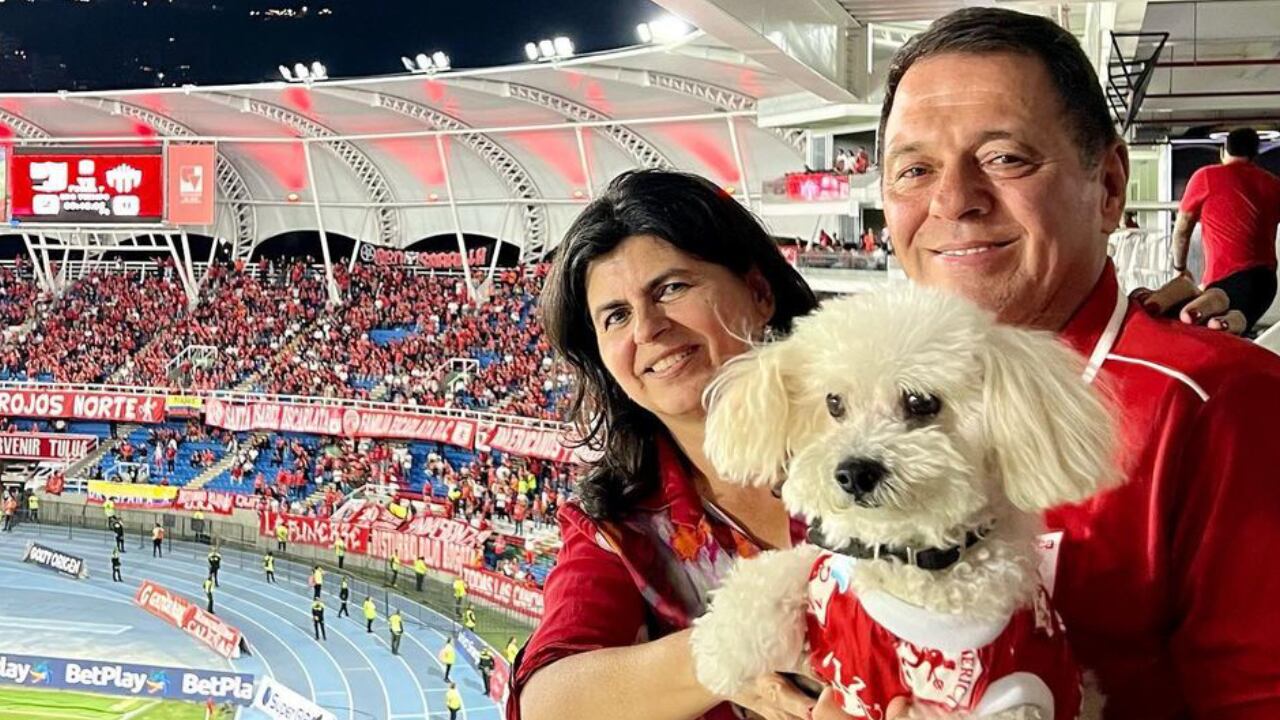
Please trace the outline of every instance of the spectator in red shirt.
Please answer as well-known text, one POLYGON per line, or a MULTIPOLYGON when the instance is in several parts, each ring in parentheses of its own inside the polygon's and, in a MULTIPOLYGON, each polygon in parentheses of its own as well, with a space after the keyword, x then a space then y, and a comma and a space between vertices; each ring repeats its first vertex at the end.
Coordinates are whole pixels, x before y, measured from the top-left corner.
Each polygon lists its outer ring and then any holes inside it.
MULTIPOLYGON (((719 365, 748 347, 742 338, 763 336, 767 328, 787 332, 793 319, 816 306, 814 296, 751 214, 711 182, 677 172, 641 171, 622 175, 578 217, 558 250, 557 263, 543 291, 543 318, 553 344, 573 367, 581 394, 573 407, 580 431, 603 455, 579 485, 582 502, 566 504, 560 514, 563 546, 545 589, 545 612, 540 626, 516 663, 508 717, 513 720, 608 717, 615 720, 709 717, 718 720, 736 717, 731 705, 702 688, 693 678, 688 627, 705 606, 704 590, 716 586, 736 556, 756 554, 762 547, 789 546, 797 536, 781 504, 766 487, 745 489, 722 481, 702 454, 703 411, 700 397, 719 365)), ((733 702, 768 717, 803 718, 813 702, 779 676, 769 675, 733 702)))
POLYGON ((1240 128, 1229 133, 1221 153, 1221 164, 1202 168, 1193 174, 1184 192, 1174 233, 1174 271, 1187 274, 1186 262, 1193 230, 1197 223, 1201 223, 1205 263, 1201 285, 1223 289, 1229 298, 1232 310, 1242 314, 1247 333, 1273 303, 1277 289, 1276 231, 1280 221, 1280 179, 1260 167, 1254 162, 1259 150, 1259 137, 1252 128, 1240 128))
POLYGON ((1108 718, 1248 720, 1280 717, 1280 612, 1280 573, 1260 571, 1259 559, 1280 554, 1280 484, 1265 448, 1274 442, 1272 415, 1280 404, 1280 358, 1232 336, 1152 318, 1122 295, 1106 252, 1107 236, 1121 223, 1128 177, 1127 148, 1115 133, 1098 79, 1074 37, 1048 19, 1004 10, 971 7, 945 16, 902 48, 893 61, 882 113, 884 208, 898 254, 911 280, 960 293, 994 312, 1002 321, 1053 331, 1088 358, 1085 380, 1102 384, 1122 408, 1126 483, 1078 505, 1056 509, 1046 517, 1050 529, 1063 533, 1054 578, 1055 603, 1064 618, 1074 652, 1098 680, 1108 718))

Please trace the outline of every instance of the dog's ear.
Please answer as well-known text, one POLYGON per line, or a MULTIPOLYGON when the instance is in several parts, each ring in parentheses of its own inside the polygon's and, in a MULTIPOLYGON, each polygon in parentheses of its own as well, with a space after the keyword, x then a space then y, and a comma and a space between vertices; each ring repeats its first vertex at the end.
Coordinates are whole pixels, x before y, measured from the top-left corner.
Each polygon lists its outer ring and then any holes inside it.
POLYGON ((706 431, 704 449, 708 458, 725 479, 752 486, 770 486, 778 479, 788 456, 788 428, 791 412, 791 402, 788 390, 788 354, 795 343, 789 340, 756 347, 726 362, 704 393, 703 402, 707 408, 706 431))
POLYGON ((1099 392, 1082 380, 1083 359, 1049 334, 996 325, 991 331, 985 355, 985 419, 995 455, 995 464, 1007 497, 1023 511, 1034 512, 1086 498, 1116 480, 1115 423, 1109 407, 1099 392))

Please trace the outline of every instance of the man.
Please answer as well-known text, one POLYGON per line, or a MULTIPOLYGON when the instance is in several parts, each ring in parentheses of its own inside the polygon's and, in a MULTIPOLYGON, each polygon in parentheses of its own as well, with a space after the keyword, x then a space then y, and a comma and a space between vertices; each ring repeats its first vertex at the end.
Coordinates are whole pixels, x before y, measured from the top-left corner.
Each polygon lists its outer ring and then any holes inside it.
POLYGON ((193 512, 191 523, 192 529, 196 542, 200 542, 204 541, 204 532, 205 526, 204 513, 200 509, 193 512))
POLYGON ((392 588, 396 586, 398 577, 398 573, 401 563, 400 559, 398 555, 398 551, 393 550, 390 558, 388 562, 388 569, 390 573, 390 580, 389 584, 392 588))
POLYGON ((39 519, 38 515, 39 509, 39 500, 37 495, 35 492, 31 492, 27 499, 27 506, 29 518, 34 524, 39 524, 39 519))
POLYGON ((477 617, 473 606, 469 605, 464 609, 462 620, 464 627, 468 630, 474 632, 477 625, 477 617))
POLYGON ((1047 568, 1074 652, 1100 687, 1107 718, 1250 720, 1280 717, 1280 618, 1273 601, 1280 593, 1280 573, 1259 572, 1258 560, 1280 552, 1280 488, 1267 454, 1256 450, 1273 442, 1273 409, 1280 406, 1280 358, 1230 336, 1153 318, 1121 294, 1106 252, 1106 238, 1121 222, 1128 176, 1128 151, 1115 133, 1099 82, 1074 37, 1046 19, 998 9, 968 8, 943 17, 900 49, 892 65, 881 119, 883 200, 897 255, 911 280, 958 293, 992 311, 1001 321, 1055 332, 1089 361, 1083 378, 1105 388, 1120 410, 1125 483, 1084 502, 1047 513, 1048 527, 1062 533, 1056 566, 1047 568))
POLYGON ((120 550, 119 548, 113 548, 111 557, 112 577, 113 582, 122 582, 120 550))
POLYGON ((277 542, 277 552, 284 554, 287 552, 288 529, 283 521, 279 521, 276 526, 275 531, 275 535, 277 542))
POLYGON ((489 692, 491 674, 495 666, 495 662, 491 651, 486 644, 481 651, 476 666, 482 677, 482 686, 485 693, 489 692))
POLYGON ((274 555, 268 550, 263 559, 263 566, 266 577, 266 581, 270 584, 274 584, 276 583, 274 571, 274 555))
POLYGON ((504 653, 508 663, 514 663, 519 651, 519 647, 515 636, 511 636, 507 645, 504 653))
POLYGON ((403 633, 403 620, 397 607, 388 618, 389 627, 391 636, 391 650, 393 655, 398 655, 398 651, 403 633))
POLYGON ((109 526, 115 537, 115 547, 117 551, 122 553, 126 552, 124 545, 124 527, 122 522, 118 517, 112 516, 109 519, 109 526))
POLYGON ((219 587, 219 574, 222 558, 217 547, 214 547, 207 556, 209 575, 213 580, 215 587, 219 587))
POLYGON ((427 570, 427 566, 422 556, 418 556, 415 560, 413 567, 415 574, 415 583, 416 591, 420 593, 423 591, 423 586, 427 570))
POLYGON ((337 537, 334 542, 333 546, 336 556, 338 567, 340 570, 344 568, 344 564, 346 549, 346 543, 342 537, 337 537))
POLYGON ((460 694, 456 687, 456 683, 450 682, 449 687, 446 692, 445 701, 446 699, 446 706, 449 711, 449 720, 456 720, 458 713, 462 707, 462 699, 460 694))
POLYGON ((349 616, 348 606, 349 594, 349 587, 348 578, 344 576, 341 580, 339 592, 340 608, 338 613, 338 617, 349 616))
POLYGON ((207 612, 214 615, 214 590, 215 584, 212 576, 208 576, 202 585, 207 598, 207 612))
POLYGON ((324 615, 325 607, 323 602, 318 597, 312 601, 311 612, 313 620, 313 628, 317 642, 322 639, 327 640, 327 635, 325 625, 324 615))
POLYGON ((1195 224, 1201 223, 1205 262, 1201 285, 1223 289, 1229 298, 1232 311, 1242 314, 1247 333, 1273 303, 1277 288, 1276 230, 1280 222, 1280 180, 1254 163, 1259 149, 1259 137, 1252 128, 1240 128, 1229 133, 1222 151, 1220 165, 1201 168, 1192 175, 1182 197, 1174 233, 1173 270, 1188 277, 1186 261, 1195 224))
POLYGON ((320 565, 315 565, 310 580, 314 593, 314 599, 320 599, 322 591, 323 579, 323 571, 320 565))
POLYGON ((3 504, 3 531, 7 532, 11 532, 18 503, 12 494, 5 493, 3 504))
POLYGON ((366 633, 372 633, 372 627, 373 623, 376 618, 376 607, 371 597, 367 597, 362 606, 363 613, 366 623, 366 633))
POLYGON ((467 588, 466 584, 460 575, 453 582, 453 589, 455 601, 455 618, 460 618, 463 603, 466 596, 467 588))
POLYGON ((447 682, 449 681, 452 668, 456 660, 456 650, 453 643, 453 638, 449 637, 439 654, 438 658, 444 668, 444 672, 443 679, 447 682))
POLYGON ((116 517, 115 504, 114 499, 108 496, 104 499, 103 506, 104 513, 108 520, 116 517))
POLYGON ((152 531, 153 551, 153 557, 163 557, 163 550, 162 548, 165 532, 159 521, 156 521, 152 531))

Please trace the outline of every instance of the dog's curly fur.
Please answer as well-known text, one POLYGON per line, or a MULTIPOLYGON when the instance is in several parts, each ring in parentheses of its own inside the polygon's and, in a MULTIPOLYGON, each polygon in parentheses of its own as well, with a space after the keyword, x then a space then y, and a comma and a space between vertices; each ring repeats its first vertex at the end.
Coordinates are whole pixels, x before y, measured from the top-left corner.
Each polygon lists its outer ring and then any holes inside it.
MULTIPOLYGON (((852 583, 856 592, 879 590, 931 611, 981 618, 999 618, 1031 603, 1039 583, 1035 545, 1041 510, 1084 499, 1116 479, 1112 417, 1107 402, 1080 379, 1084 361, 1049 334, 1002 326, 969 302, 916 286, 834 300, 798 323, 789 339, 757 347, 727 363, 707 391, 707 455, 725 478, 746 484, 782 484, 782 497, 790 513, 820 523, 827 543, 837 547, 855 539, 867 544, 924 547, 961 546, 968 531, 990 527, 990 532, 946 571, 925 571, 889 558, 859 562, 852 583), (857 501, 833 479, 838 464, 850 458, 875 460, 888 470, 872 494, 857 501), (907 412, 906 394, 935 397, 941 404, 937 414, 923 417, 907 412), (828 397, 840 397, 844 416, 832 417, 828 397)), ((762 673, 796 668, 803 657, 804 589, 816 550, 803 547, 740 562, 696 624, 692 642, 699 681, 716 692, 729 696, 762 673)))

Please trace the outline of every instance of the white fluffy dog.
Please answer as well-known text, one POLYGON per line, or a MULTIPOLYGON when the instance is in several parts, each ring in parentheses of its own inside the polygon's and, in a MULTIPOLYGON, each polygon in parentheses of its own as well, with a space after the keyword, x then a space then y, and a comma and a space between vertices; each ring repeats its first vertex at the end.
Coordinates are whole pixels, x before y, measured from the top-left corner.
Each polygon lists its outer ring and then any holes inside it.
POLYGON ((740 561, 695 626, 692 642, 698 680, 714 692, 730 697, 759 675, 804 667, 837 690, 848 715, 878 719, 909 700, 909 717, 1075 718, 1081 706, 1079 673, 1062 637, 1062 627, 1041 585, 1036 541, 1041 510, 1086 498, 1113 478, 1113 424, 1107 405, 1080 377, 1084 362, 1051 335, 1006 327, 964 300, 913 287, 834 300, 798 323, 790 338, 754 349, 727 364, 708 390, 707 455, 725 477, 747 484, 782 484, 786 509, 810 523, 810 543, 740 561))

